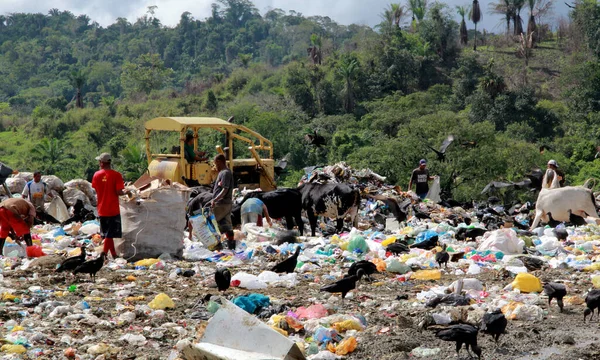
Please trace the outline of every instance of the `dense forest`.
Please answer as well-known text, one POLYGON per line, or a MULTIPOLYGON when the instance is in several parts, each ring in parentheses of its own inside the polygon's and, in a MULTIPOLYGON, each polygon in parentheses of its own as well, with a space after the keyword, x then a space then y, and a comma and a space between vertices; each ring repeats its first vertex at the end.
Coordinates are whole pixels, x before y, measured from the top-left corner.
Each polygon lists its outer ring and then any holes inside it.
MULTIPOLYGON (((356 168, 368 167, 404 188, 419 158, 428 158, 431 172, 440 175, 444 192, 460 200, 479 198, 484 185, 493 180, 518 181, 534 167, 543 167, 548 158, 556 159, 572 185, 593 177, 600 178, 600 160, 596 160, 600 124, 600 4, 595 0, 576 1, 568 18, 550 21, 551 0, 497 0, 497 4, 474 1, 456 9, 442 3, 414 0, 380 9, 381 23, 375 27, 339 24, 327 17, 306 17, 294 11, 271 10, 261 15, 249 0, 219 0, 212 5, 212 15, 204 20, 195 19, 190 12, 183 13, 176 27, 163 26, 153 7, 134 23, 120 17, 111 26, 101 27, 88 16, 52 9, 46 14, 13 13, 0 16, 0 160, 20 170, 40 169, 64 178, 89 177, 97 167, 94 156, 106 150, 118 159, 117 166, 131 181, 144 171, 143 122, 157 116, 219 116, 254 129, 274 142, 276 157, 289 159, 288 173, 278 180, 286 186, 297 182, 306 166, 344 161, 356 168), (483 15, 493 13, 503 17, 499 35, 476 30, 483 15), (326 146, 316 147, 306 143, 304 136, 315 132, 325 137, 326 146), (442 156, 434 152, 450 134, 456 139, 442 156)), ((205 150, 214 152, 217 136, 206 136, 199 145, 205 150)))

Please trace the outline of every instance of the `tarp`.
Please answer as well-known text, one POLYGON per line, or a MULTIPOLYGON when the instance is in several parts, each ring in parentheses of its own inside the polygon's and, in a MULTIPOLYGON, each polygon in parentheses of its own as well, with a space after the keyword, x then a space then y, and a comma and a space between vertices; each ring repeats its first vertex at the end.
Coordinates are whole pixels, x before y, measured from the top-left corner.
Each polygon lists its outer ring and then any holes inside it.
POLYGON ((120 203, 123 237, 122 239, 115 239, 115 245, 118 255, 129 260, 137 260, 145 258, 155 258, 166 252, 175 257, 181 257, 183 253, 183 242, 185 223, 185 208, 190 192, 169 187, 153 190, 147 193, 147 198, 135 200, 125 200, 122 196, 120 203))

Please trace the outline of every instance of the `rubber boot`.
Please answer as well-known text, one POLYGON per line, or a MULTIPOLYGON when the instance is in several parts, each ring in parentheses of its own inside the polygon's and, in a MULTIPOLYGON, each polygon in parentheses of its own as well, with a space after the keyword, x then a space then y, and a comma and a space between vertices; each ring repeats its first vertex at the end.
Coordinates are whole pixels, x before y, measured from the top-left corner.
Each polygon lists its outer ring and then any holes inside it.
POLYGON ((23 236, 23 240, 24 239, 26 244, 28 247, 33 245, 32 241, 31 234, 26 234, 23 236))
POLYGON ((6 238, 0 238, 0 255, 3 255, 3 249, 5 242, 6 238))
POLYGON ((234 235, 233 231, 229 231, 227 232, 226 233, 227 241, 227 245, 229 250, 235 251, 236 246, 236 242, 234 239, 234 235))

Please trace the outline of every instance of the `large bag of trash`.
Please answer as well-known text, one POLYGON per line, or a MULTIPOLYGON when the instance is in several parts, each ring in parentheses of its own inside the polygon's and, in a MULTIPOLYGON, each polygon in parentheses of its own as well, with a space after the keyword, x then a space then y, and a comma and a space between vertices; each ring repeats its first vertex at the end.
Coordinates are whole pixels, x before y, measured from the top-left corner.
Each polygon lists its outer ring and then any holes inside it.
POLYGON ((80 190, 76 188, 66 188, 63 192, 63 200, 65 204, 69 207, 70 207, 74 206, 77 201, 77 200, 81 200, 85 206, 86 205, 91 206, 91 204, 89 198, 80 190))
POLYGON ((31 172, 20 172, 17 174, 13 176, 16 178, 21 178, 25 180, 27 182, 33 180, 33 173, 31 172))
POLYGON ((67 188, 75 188, 81 191, 86 195, 90 202, 92 206, 97 206, 96 194, 92 187, 91 183, 85 180, 81 179, 75 179, 63 184, 67 188))
POLYGON ((501 229, 485 233, 482 242, 477 250, 482 251, 490 250, 495 252, 499 251, 507 255, 514 254, 522 254, 525 245, 524 241, 518 238, 516 232, 512 229, 501 229))
POLYGON ((192 233, 196 238, 199 241, 209 250, 215 250, 220 241, 221 235, 219 231, 218 225, 214 216, 210 211, 203 211, 201 213, 191 216, 189 220, 192 225, 192 233))
POLYGON ((45 211, 50 215, 62 223, 70 218, 68 210, 63 200, 59 197, 54 197, 51 202, 44 205, 46 206, 45 211))
POLYGON ((42 175, 42 180, 48 187, 48 189, 60 192, 64 189, 64 184, 62 180, 61 179, 54 175, 44 175, 43 177, 42 175))
MULTIPOLYGON (((17 177, 13 177, 11 178, 7 178, 5 182, 9 190, 13 195, 22 193, 25 187, 26 183, 25 179, 17 177)), ((0 186, 0 195, 7 195, 5 192, 4 187, 0 186)))
POLYGON ((122 227, 122 239, 115 239, 115 247, 119 256, 131 261, 147 258, 156 258, 165 253, 178 258, 183 255, 183 243, 185 223, 185 208, 190 192, 169 187, 152 190, 146 193, 146 198, 134 200, 120 200, 120 204, 122 227))
POLYGON ((441 201, 440 194, 441 192, 440 181, 439 177, 435 177, 435 178, 431 187, 426 197, 435 203, 439 203, 441 201))

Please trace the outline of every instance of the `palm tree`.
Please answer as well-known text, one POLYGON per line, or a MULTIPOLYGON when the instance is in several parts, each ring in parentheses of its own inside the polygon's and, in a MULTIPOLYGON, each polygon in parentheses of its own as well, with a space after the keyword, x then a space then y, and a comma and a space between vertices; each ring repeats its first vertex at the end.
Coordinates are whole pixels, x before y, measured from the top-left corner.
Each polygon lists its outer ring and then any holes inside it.
POLYGON ((527 46, 530 48, 534 47, 534 44, 536 40, 536 36, 535 34, 537 29, 535 21, 534 12, 534 11, 536 0, 528 0, 528 2, 530 10, 530 14, 527 29, 527 39, 529 39, 527 46))
POLYGON ((122 151, 120 156, 122 169, 126 180, 130 180, 133 181, 138 179, 146 171, 148 162, 147 164, 146 154, 143 146, 138 146, 131 144, 122 151))
POLYGON ((85 83, 86 77, 83 71, 79 70, 73 70, 70 75, 71 84, 76 90, 76 107, 83 108, 82 91, 81 91, 85 83))
POLYGON ((517 36, 521 36, 519 35, 523 33, 523 28, 522 19, 520 15, 520 12, 525 3, 525 0, 512 0, 513 2, 513 10, 512 14, 513 18, 513 23, 514 35, 517 36))
POLYGON ((424 17, 426 12, 427 2, 426 0, 409 0, 409 6, 411 10, 412 16, 412 21, 413 31, 416 26, 416 25, 422 21, 424 17))
POLYGON ((395 26, 399 28, 400 26, 401 18, 403 17, 404 13, 404 8, 401 4, 395 3, 391 3, 390 6, 391 17, 395 26))
POLYGON ((354 104, 353 83, 354 77, 358 69, 358 63, 356 59, 346 59, 340 63, 337 72, 342 78, 344 82, 343 92, 344 98, 344 107, 347 113, 353 112, 354 104))
POLYGON ((115 97, 113 96, 107 96, 101 98, 101 103, 105 106, 107 107, 111 116, 115 116, 117 108, 116 103, 115 97))
POLYGON ((459 30, 460 38, 460 43, 465 46, 468 42, 468 31, 466 26, 465 17, 466 15, 469 11, 469 6, 456 6, 457 12, 461 17, 461 21, 459 30))
POLYGON ((488 13, 503 16, 506 23, 506 34, 507 40, 510 35, 510 24, 513 19, 514 6, 511 0, 499 0, 495 3, 493 2, 489 4, 489 9, 488 13))
POLYGON ((244 68, 247 68, 252 58, 253 57, 251 53, 246 54, 242 53, 241 53, 237 55, 244 68))
POLYGON ((474 44, 473 50, 476 51, 477 43, 477 23, 481 21, 482 16, 478 0, 473 0, 473 2, 470 15, 470 20, 474 23, 475 27, 475 31, 474 44))
POLYGON ((307 50, 310 59, 314 65, 321 65, 322 59, 322 54, 321 49, 322 45, 322 41, 321 37, 315 34, 312 34, 310 38, 311 46, 307 50))
POLYGON ((51 139, 43 138, 38 145, 31 150, 32 155, 41 161, 42 165, 42 171, 47 174, 54 174, 61 166, 68 157, 65 151, 67 144, 57 139, 53 138, 51 139))

